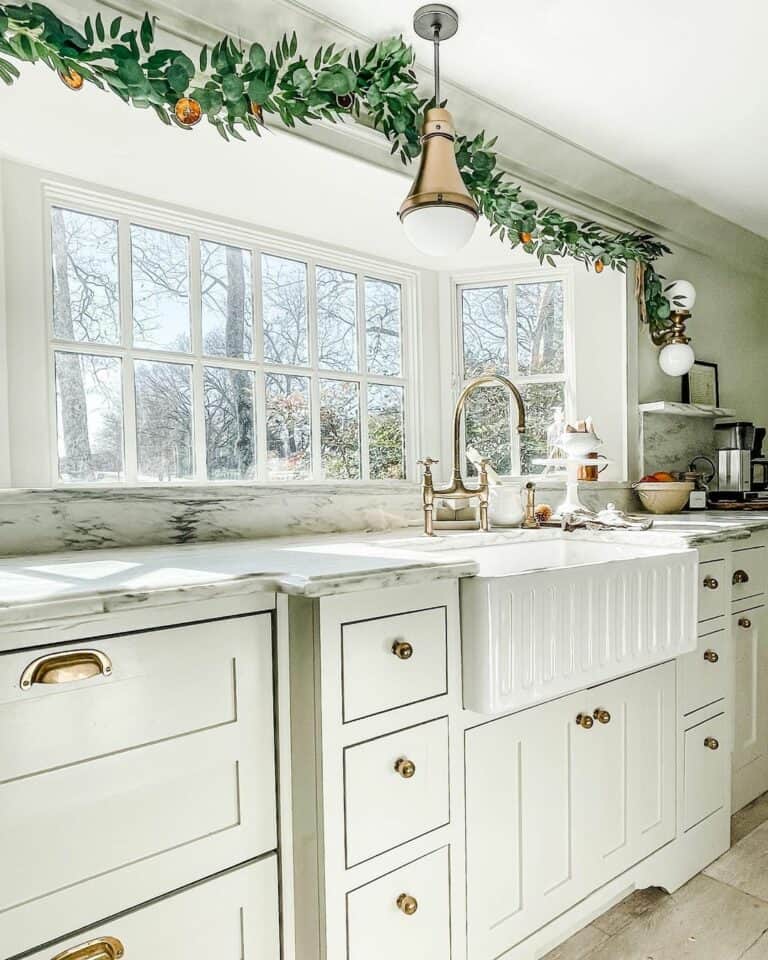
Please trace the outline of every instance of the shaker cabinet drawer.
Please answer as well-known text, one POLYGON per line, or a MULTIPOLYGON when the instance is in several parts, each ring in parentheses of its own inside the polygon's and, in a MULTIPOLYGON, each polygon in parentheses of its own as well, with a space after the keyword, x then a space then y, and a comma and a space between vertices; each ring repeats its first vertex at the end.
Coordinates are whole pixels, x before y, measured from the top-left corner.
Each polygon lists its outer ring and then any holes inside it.
POLYGON ((449 821, 448 724, 446 717, 346 748, 344 755, 346 855, 348 868, 445 824, 449 821))
POLYGON ((342 625, 343 719, 348 722, 447 693, 446 626, 446 607, 436 607, 342 625))
POLYGON ((259 862, 250 864, 155 902, 128 914, 99 924, 32 954, 25 960, 114 960, 123 955, 129 960, 280 960, 276 856, 272 854, 259 862))
POLYGON ((725 614, 729 595, 728 586, 726 582, 727 568, 725 560, 714 560, 699 564, 698 575, 698 621, 709 620, 725 614))
POLYGON ((728 734, 725 714, 721 713, 687 730, 684 737, 684 829, 688 830, 722 808, 727 803, 730 787, 727 767, 730 762, 730 750, 727 738, 728 734))
POLYGON ((347 898, 348 960, 451 960, 450 932, 449 861, 448 848, 443 848, 349 893, 347 898))
POLYGON ((727 657, 729 646, 727 638, 727 632, 724 628, 717 631, 700 637, 697 650, 680 658, 678 662, 680 677, 680 710, 685 715, 722 699, 727 695, 728 685, 727 657))
POLYGON ((762 596, 766 590, 766 548, 762 546, 733 551, 732 557, 732 602, 754 597, 762 596))
POLYGON ((119 911, 276 848, 276 824, 270 616, 257 615, 0 655, 0 827, 0 943, 12 954, 119 911))

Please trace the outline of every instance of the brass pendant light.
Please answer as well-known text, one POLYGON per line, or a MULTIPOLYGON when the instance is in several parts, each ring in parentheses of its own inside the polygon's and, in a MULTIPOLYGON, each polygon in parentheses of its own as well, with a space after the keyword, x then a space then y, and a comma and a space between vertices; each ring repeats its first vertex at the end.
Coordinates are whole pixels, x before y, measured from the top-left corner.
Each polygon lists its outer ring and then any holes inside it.
POLYGON ((440 76, 439 43, 454 36, 458 28, 458 16, 452 8, 441 4, 429 4, 418 9, 414 16, 414 29, 418 36, 431 41, 434 47, 435 106, 426 111, 422 130, 420 167, 410 191, 400 207, 399 216, 407 236, 418 249, 430 255, 441 256, 456 252, 469 241, 478 218, 478 208, 462 180, 455 157, 455 131, 451 114, 440 106, 440 76))

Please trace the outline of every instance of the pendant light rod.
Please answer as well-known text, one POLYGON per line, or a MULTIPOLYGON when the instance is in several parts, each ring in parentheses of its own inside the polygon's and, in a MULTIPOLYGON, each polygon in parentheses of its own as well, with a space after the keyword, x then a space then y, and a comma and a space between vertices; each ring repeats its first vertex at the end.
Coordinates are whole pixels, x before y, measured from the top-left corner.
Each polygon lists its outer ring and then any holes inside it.
POLYGON ((440 108, 440 57, 439 53, 440 35, 440 23, 434 24, 434 75, 435 97, 435 106, 440 108))
POLYGON ((444 4, 428 4, 416 10, 413 23, 415 33, 421 38, 432 42, 434 55, 435 106, 440 108, 440 56, 439 49, 440 43, 453 37, 458 29, 458 15, 454 9, 444 4))

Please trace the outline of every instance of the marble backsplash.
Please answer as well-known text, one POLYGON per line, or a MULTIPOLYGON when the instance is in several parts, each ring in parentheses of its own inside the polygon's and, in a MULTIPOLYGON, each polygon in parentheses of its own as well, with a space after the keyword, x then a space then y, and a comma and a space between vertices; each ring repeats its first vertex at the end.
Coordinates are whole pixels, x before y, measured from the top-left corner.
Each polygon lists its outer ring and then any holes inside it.
MULTIPOLYGON (((10 489, 0 491, 0 556, 126 546, 236 540, 290 535, 392 530, 408 526, 419 527, 422 521, 420 485, 395 481, 389 484, 307 484, 288 487, 242 485, 179 487, 65 487, 49 489, 10 489)), ((581 493, 584 505, 596 510, 611 500, 626 511, 638 509, 631 490, 616 484, 583 483, 581 493)), ((538 500, 556 505, 563 496, 563 488, 543 480, 538 486, 538 500)))
MULTIPOLYGON (((695 417, 663 413, 644 413, 641 418, 642 474, 648 474, 660 471, 686 471, 691 461, 697 456, 703 455, 708 457, 716 464, 717 457, 715 436, 712 419, 708 417, 695 417)), ((706 468, 706 464, 699 464, 698 468, 702 471, 706 468)))

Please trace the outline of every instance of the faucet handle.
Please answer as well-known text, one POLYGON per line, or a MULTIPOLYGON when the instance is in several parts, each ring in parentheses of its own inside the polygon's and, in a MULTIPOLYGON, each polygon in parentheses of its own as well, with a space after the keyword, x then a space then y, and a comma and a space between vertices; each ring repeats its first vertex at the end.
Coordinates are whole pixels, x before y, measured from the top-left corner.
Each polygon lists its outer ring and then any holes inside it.
POLYGON ((423 459, 417 460, 418 464, 423 466, 425 469, 424 471, 425 475, 431 475, 431 466, 438 463, 441 462, 428 456, 423 459))

